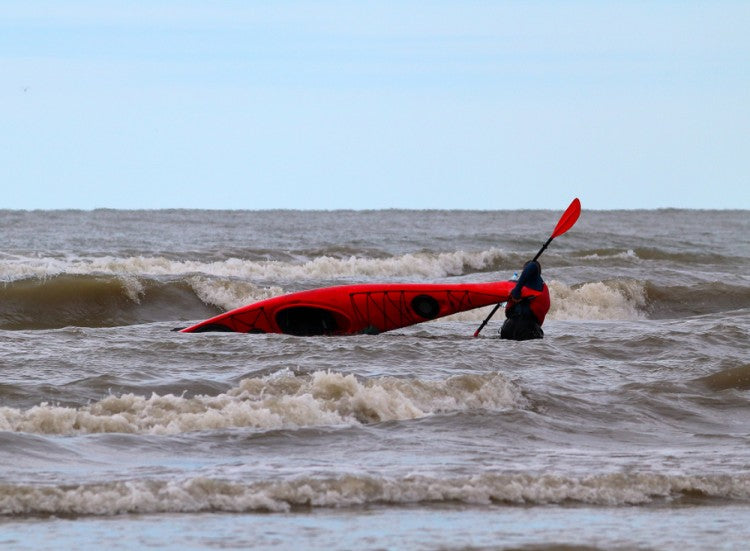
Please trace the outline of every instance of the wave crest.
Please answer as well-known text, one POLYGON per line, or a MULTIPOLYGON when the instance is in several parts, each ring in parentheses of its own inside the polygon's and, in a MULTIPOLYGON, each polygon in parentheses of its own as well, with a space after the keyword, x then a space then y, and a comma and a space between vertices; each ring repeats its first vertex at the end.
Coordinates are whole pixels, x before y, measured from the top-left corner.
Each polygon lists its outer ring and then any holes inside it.
POLYGON ((284 512, 299 507, 350 507, 374 504, 403 505, 425 503, 462 503, 480 505, 495 503, 510 505, 580 504, 607 506, 644 505, 660 501, 700 500, 706 502, 713 500, 750 501, 750 476, 711 475, 707 476, 642 473, 618 473, 578 477, 520 474, 485 474, 444 478, 418 475, 391 477, 353 475, 326 478, 302 477, 296 479, 245 483, 200 477, 180 481, 140 480, 71 485, 40 486, 17 484, 0 484, 0 515, 111 515, 129 513, 247 512, 260 511, 284 512))
POLYGON ((645 318, 645 311, 647 304, 646 290, 643 283, 633 280, 614 280, 610 281, 585 283, 580 285, 568 286, 552 280, 549 285, 552 302, 549 314, 550 319, 563 320, 635 320, 645 318))
POLYGON ((508 256, 497 248, 474 252, 457 251, 436 253, 430 252, 413 253, 383 258, 373 258, 354 256, 337 257, 325 255, 298 262, 233 258, 211 262, 184 260, 174 260, 162 257, 103 257, 60 259, 37 259, 27 258, 0 262, 0 281, 9 282, 33 278, 41 279, 63 275, 101 275, 181 278, 194 275, 251 280, 296 281, 302 279, 326 279, 344 277, 377 277, 440 278, 493 269, 508 256))
POLYGON ((323 371, 301 376, 286 370, 264 377, 243 379, 238 386, 216 396, 201 395, 188 398, 171 394, 146 397, 133 394, 113 395, 86 406, 77 408, 57 406, 44 403, 26 410, 5 407, 0 409, 0 430, 20 432, 63 435, 110 432, 156 434, 174 434, 202 430, 249 427, 265 430, 334 425, 352 425, 386 421, 410 420, 438 413, 479 409, 492 410, 525 407, 529 404, 519 387, 500 374, 460 375, 436 381, 387 377, 362 380, 352 375, 323 371))

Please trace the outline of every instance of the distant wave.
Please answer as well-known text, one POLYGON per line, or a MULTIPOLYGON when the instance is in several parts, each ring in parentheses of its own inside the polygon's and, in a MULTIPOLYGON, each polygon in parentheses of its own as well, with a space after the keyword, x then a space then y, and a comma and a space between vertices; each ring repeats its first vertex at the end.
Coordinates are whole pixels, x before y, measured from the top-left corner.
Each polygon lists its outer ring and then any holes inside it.
POLYGON ((658 248, 632 248, 628 249, 608 248, 597 248, 593 249, 583 249, 572 253, 573 257, 585 260, 609 260, 613 259, 630 260, 667 261, 687 266, 692 266, 709 264, 716 265, 734 265, 735 259, 731 257, 727 257, 717 253, 697 252, 679 252, 672 250, 666 250, 658 248))
POLYGON ((650 283, 645 286, 647 301, 647 311, 651 317, 662 318, 672 318, 723 312, 730 312, 750 307, 750 287, 720 282, 705 282, 692 285, 678 286, 662 286, 650 283))
POLYGON ((0 261, 0 281, 10 282, 30 278, 46 278, 62 275, 107 275, 149 277, 182 277, 194 275, 261 281, 267 280, 284 282, 301 280, 354 277, 409 278, 432 279, 496 269, 509 256, 495 248, 484 251, 472 252, 461 251, 432 253, 427 252, 380 258, 323 255, 297 261, 257 260, 234 258, 218 261, 177 260, 163 257, 102 257, 59 259, 42 258, 38 259, 26 258, 0 261))
POLYGON ((576 477, 555 475, 486 473, 469 476, 412 475, 399 477, 370 476, 355 474, 336 476, 305 476, 292 479, 243 482, 203 477, 180 480, 129 480, 82 484, 44 485, 0 483, 0 515, 97 515, 214 512, 290 511, 296 508, 336 508, 372 505, 396 505, 458 503, 478 505, 497 503, 512 505, 580 504, 599 506, 628 506, 658 503, 703 503, 750 500, 750 476, 741 473, 735 476, 691 474, 686 475, 629 472, 576 477))
POLYGON ((527 406, 528 402, 516 385, 498 373, 478 375, 460 375, 437 381, 385 377, 369 380, 360 380, 351 375, 328 372, 318 372, 301 376, 285 370, 268 376, 241 380, 238 386, 216 396, 199 395, 191 397, 153 394, 147 397, 133 394, 110 396, 86 406, 77 408, 43 404, 24 410, 6 407, 0 408, 0 431, 66 435, 96 433, 175 434, 192 431, 227 428, 253 427, 264 430, 336 425, 357 425, 376 422, 415 419, 438 413, 479 409, 498 410, 527 406))

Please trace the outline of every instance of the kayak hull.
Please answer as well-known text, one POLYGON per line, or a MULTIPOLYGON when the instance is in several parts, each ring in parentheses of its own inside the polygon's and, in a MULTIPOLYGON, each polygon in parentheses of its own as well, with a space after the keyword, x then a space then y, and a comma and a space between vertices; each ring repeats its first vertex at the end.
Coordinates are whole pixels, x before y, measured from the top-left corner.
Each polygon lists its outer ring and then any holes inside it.
POLYGON ((264 300, 229 311, 181 330, 185 333, 215 331, 250 333, 280 333, 303 336, 328 335, 374 334, 404 327, 465 311, 506 301, 515 284, 512 280, 486 283, 440 284, 371 284, 336 286, 297 292, 264 300))

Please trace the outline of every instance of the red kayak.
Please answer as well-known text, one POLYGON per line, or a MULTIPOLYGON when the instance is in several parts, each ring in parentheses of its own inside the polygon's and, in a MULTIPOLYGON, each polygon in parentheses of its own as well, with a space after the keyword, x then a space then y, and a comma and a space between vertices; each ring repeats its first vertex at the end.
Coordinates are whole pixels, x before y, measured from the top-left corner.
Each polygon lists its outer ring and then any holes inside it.
MULTIPOLYGON (((303 336, 328 335, 374 334, 400 328, 464 311, 507 301, 516 281, 501 281, 486 283, 443 284, 370 284, 339 286, 304 291, 271 298, 230 311, 181 330, 183 332, 199 332, 216 331, 250 333, 281 333, 303 336)), ((533 259, 537 260, 553 239, 569 230, 579 218, 581 208, 580 201, 576 198, 571 203, 559 220, 552 234, 533 259)), ((521 291, 522 298, 540 294, 524 286, 521 291)), ((474 333, 475 338, 496 311, 497 306, 474 333)))
POLYGON ((271 298, 232 310, 181 330, 181 332, 199 332, 216 331, 250 333, 281 333, 302 336, 329 335, 374 334, 400 328, 464 311, 507 301, 510 292, 516 284, 512 280, 487 283, 440 284, 369 284, 338 286, 304 291, 271 298))

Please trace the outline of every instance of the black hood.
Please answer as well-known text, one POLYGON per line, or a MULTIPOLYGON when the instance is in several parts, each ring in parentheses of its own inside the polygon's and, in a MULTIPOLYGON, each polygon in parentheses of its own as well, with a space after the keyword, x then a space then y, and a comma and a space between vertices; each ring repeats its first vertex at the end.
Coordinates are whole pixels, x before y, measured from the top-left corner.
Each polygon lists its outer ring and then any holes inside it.
POLYGON ((514 289, 512 290, 511 295, 515 298, 520 298, 521 288, 525 286, 534 290, 542 292, 544 282, 541 276, 541 265, 536 261, 530 261, 526 263, 514 289))

